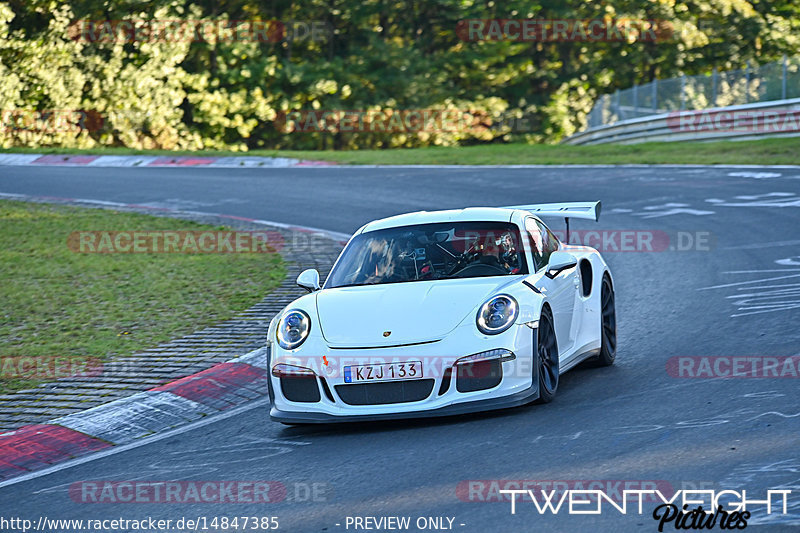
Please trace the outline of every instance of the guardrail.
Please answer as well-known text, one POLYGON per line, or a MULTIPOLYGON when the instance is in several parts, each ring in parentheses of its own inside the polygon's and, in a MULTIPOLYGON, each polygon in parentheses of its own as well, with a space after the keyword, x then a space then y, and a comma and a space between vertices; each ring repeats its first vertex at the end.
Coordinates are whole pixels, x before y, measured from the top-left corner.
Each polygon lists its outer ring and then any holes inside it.
POLYGON ((587 129, 564 140, 562 144, 581 145, 612 143, 628 144, 663 141, 744 140, 768 137, 783 137, 800 136, 800 98, 695 110, 675 111, 626 120, 587 129))

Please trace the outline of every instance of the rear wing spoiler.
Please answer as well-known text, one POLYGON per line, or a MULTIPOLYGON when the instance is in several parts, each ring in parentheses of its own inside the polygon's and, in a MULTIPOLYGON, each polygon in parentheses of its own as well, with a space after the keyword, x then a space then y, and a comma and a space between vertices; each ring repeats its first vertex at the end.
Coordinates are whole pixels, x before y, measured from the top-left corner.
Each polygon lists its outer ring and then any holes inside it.
POLYGON ((559 216, 564 217, 566 224, 566 242, 569 242, 569 218, 576 218, 598 221, 601 209, 601 201, 595 202, 575 202, 510 206, 509 209, 517 209, 527 211, 537 216, 542 217, 559 216))
POLYGON ((557 216, 568 218, 577 218, 598 221, 601 209, 601 201, 594 202, 579 202, 559 203, 510 206, 509 209, 516 209, 528 211, 540 217, 557 216))

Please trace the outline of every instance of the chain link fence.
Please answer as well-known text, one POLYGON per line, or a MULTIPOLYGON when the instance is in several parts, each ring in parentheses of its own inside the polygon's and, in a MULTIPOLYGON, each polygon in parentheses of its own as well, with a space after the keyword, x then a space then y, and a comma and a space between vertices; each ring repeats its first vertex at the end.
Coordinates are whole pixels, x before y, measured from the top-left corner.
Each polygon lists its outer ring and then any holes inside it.
POLYGON ((781 61, 758 66, 749 66, 744 69, 720 72, 715 69, 710 75, 685 76, 655 81, 599 97, 588 116, 588 127, 593 128, 635 118, 683 110, 694 110, 796 98, 800 98, 800 58, 785 58, 781 61))

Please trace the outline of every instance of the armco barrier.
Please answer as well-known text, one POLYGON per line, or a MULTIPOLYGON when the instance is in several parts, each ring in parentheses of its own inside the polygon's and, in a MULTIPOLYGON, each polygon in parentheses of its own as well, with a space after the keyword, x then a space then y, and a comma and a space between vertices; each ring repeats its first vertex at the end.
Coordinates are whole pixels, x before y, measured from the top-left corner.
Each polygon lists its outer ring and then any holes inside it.
POLYGON ((771 137, 783 137, 800 136, 800 98, 688 111, 676 111, 622 121, 613 124, 587 129, 566 139, 561 143, 572 145, 585 145, 611 143, 631 144, 647 142, 670 141, 745 140, 771 137))

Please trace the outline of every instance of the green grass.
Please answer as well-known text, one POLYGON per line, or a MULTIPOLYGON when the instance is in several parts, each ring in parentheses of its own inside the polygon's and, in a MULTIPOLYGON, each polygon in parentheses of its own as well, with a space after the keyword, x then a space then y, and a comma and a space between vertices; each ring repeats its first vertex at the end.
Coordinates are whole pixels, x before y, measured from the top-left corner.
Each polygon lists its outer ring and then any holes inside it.
POLYGON ((67 247, 67 236, 74 231, 103 230, 200 230, 221 228, 179 220, 104 210, 0 200, 0 227, 2 238, 0 253, 0 391, 32 386, 36 381, 2 371, 6 363, 21 357, 68 358, 74 361, 106 359, 112 355, 126 355, 224 320, 256 303, 281 283, 287 273, 282 260, 276 253, 228 253, 216 254, 140 253, 75 253, 67 247))
POLYGON ((109 148, 93 150, 80 150, 49 148, 32 149, 18 148, 2 149, 1 152, 126 155, 135 154, 148 155, 237 156, 276 156, 329 161, 345 164, 469 164, 473 165, 488 164, 750 164, 759 165, 782 164, 800 164, 800 137, 763 139, 755 141, 648 143, 632 145, 613 144, 588 146, 506 144, 497 144, 466 147, 440 147, 409 149, 339 151, 298 151, 256 150, 248 152, 205 151, 201 152, 144 151, 122 148, 109 148))

